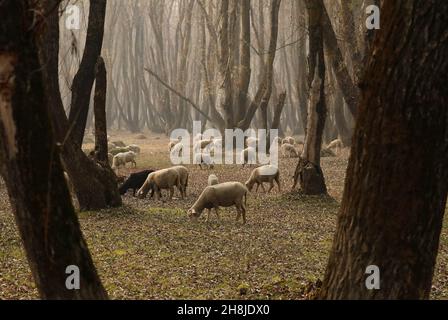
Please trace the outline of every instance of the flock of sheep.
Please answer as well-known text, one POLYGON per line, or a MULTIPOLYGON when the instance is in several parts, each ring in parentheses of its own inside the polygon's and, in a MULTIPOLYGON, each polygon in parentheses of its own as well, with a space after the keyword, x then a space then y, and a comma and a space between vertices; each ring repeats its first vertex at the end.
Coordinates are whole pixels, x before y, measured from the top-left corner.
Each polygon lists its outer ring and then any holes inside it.
MULTIPOLYGON (((234 181, 220 183, 216 175, 211 174, 208 179, 208 185, 202 192, 188 212, 190 218, 199 218, 205 209, 209 209, 206 221, 209 221, 211 211, 213 208, 219 220, 219 208, 236 206, 238 222, 241 216, 246 224, 246 203, 247 195, 256 186, 256 193, 261 185, 262 191, 269 193, 276 185, 281 192, 280 175, 280 169, 273 165, 264 165, 254 169, 245 184, 234 181), (264 183, 269 183, 269 189, 266 191, 264 183)), ((176 187, 182 199, 186 198, 189 176, 189 171, 185 166, 179 165, 159 170, 146 170, 131 174, 118 189, 123 196, 129 189, 133 190, 133 195, 143 199, 149 194, 157 199, 162 197, 161 190, 169 190, 169 199, 172 200, 176 187)), ((204 165, 211 169, 214 165, 210 152, 216 148, 222 149, 222 139, 212 139, 203 140, 198 137, 194 139, 193 150, 200 150, 194 156, 202 170, 204 165)), ((111 162, 114 170, 130 162, 136 165, 136 155, 140 152, 140 148, 135 145, 127 146, 116 143, 109 145, 112 157, 111 162)), ((299 155, 296 146, 303 144, 290 137, 284 139, 276 138, 273 142, 280 147, 284 157, 295 157, 299 155)), ((248 163, 251 154, 256 154, 256 139, 248 138, 245 143, 247 147, 241 151, 241 158, 243 166, 248 163)), ((170 141, 168 148, 170 153, 180 154, 184 148, 180 140, 170 141)), ((341 146, 340 140, 336 140, 327 147, 335 148, 341 146)))

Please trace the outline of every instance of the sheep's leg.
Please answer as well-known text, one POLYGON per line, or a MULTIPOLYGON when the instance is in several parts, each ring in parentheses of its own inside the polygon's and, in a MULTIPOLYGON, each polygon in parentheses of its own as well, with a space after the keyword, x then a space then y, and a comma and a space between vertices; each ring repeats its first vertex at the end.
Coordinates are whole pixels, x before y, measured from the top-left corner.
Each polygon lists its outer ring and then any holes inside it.
POLYGON ((215 208, 215 213, 217 217, 218 220, 220 220, 219 209, 219 207, 215 207, 214 210, 215 208))
POLYGON ((244 206, 241 207, 241 208, 243 219, 243 224, 246 224, 246 210, 244 206))
POLYGON ((281 188, 280 181, 279 177, 276 177, 275 180, 278 186, 279 193, 280 191, 281 193, 281 188))
POLYGON ((237 212, 236 222, 238 222, 240 219, 241 215, 240 204, 236 204, 236 208, 237 212))
POLYGON ((211 209, 209 207, 207 215, 206 222, 209 222, 210 218, 211 209))
POLYGON ((261 183, 261 187, 262 187, 264 193, 266 193, 266 190, 263 183, 261 183))
POLYGON ((268 193, 270 193, 274 187, 274 184, 272 180, 270 183, 270 187, 268 191, 268 193))
POLYGON ((257 193, 260 185, 257 181, 257 187, 255 191, 257 193))
POLYGON ((170 187, 170 195, 169 199, 172 200, 174 193, 174 187, 172 187, 174 186, 170 187))

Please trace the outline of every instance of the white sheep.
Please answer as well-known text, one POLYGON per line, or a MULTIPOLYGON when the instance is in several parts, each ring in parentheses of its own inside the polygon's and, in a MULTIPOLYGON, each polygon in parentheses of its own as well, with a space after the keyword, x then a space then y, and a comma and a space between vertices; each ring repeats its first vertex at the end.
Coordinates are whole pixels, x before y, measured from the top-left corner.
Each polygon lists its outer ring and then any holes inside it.
POLYGON ((258 191, 260 184, 262 188, 266 194, 266 190, 263 184, 264 182, 270 183, 270 187, 267 193, 270 193, 274 186, 274 180, 278 186, 279 192, 281 192, 281 187, 279 178, 280 174, 278 167, 271 165, 266 165, 257 168, 253 170, 249 179, 245 184, 249 191, 252 191, 254 185, 257 184, 255 192, 259 192, 258 191))
POLYGON ((210 176, 209 174, 208 181, 208 186, 216 185, 219 184, 219 181, 216 175, 212 174, 210 176))
POLYGON ((129 152, 119 153, 113 157, 112 166, 113 169, 117 169, 121 166, 126 166, 126 164, 130 162, 130 163, 134 164, 134 168, 135 167, 137 166, 136 161, 136 153, 135 153, 132 151, 127 151, 129 152))
POLYGON ((174 147, 170 150, 170 153, 171 157, 182 157, 183 149, 184 149, 184 145, 180 142, 177 142, 174 147))
POLYGON ((288 143, 281 145, 281 150, 283 157, 292 158, 294 157, 295 158, 299 157, 298 151, 295 149, 294 145, 288 143))
POLYGON ((211 144, 213 140, 212 139, 208 139, 206 140, 200 140, 195 143, 194 144, 193 148, 194 152, 200 152, 210 144, 211 144))
POLYGON ((257 138, 253 137, 248 137, 246 140, 246 145, 247 147, 251 147, 256 149, 257 148, 257 144, 259 141, 257 138))
POLYGON ((244 225, 246 222, 246 205, 248 189, 240 182, 226 182, 219 184, 206 187, 197 200, 188 211, 189 218, 199 218, 204 209, 208 209, 208 215, 206 221, 209 221, 211 208, 214 208, 216 214, 219 220, 219 207, 228 207, 235 206, 238 214, 236 219, 238 222, 242 214, 244 225))
POLYGON ((243 165, 243 167, 247 164, 251 165, 256 163, 256 149, 252 147, 249 147, 241 151, 241 162, 243 165))
POLYGON ((181 197, 183 199, 187 197, 187 192, 186 192, 188 184, 189 174, 188 170, 186 167, 182 166, 175 166, 171 168, 176 170, 178 170, 177 171, 179 175, 179 186, 178 186, 181 197))
POLYGON ((174 186, 181 190, 180 182, 180 178, 178 169, 172 168, 165 169, 159 170, 149 174, 146 180, 142 186, 137 193, 138 198, 145 198, 149 191, 151 190, 154 192, 156 199, 161 198, 161 190, 169 190, 170 194, 169 199, 172 199, 174 192, 174 186))
POLYGON ((196 153, 194 156, 195 161, 193 162, 199 165, 202 171, 204 165, 207 169, 213 169, 214 167, 214 163, 210 154, 206 152, 201 152, 203 153, 196 153))
POLYGON ((137 145, 133 144, 126 147, 131 151, 132 151, 137 154, 140 154, 141 150, 141 148, 137 145))
POLYGON ((336 153, 339 153, 343 147, 343 144, 341 140, 340 139, 336 139, 329 143, 326 149, 336 149, 336 153))
POLYGON ((296 144, 296 140, 293 137, 289 136, 287 137, 282 140, 282 144, 289 144, 294 146, 296 144))

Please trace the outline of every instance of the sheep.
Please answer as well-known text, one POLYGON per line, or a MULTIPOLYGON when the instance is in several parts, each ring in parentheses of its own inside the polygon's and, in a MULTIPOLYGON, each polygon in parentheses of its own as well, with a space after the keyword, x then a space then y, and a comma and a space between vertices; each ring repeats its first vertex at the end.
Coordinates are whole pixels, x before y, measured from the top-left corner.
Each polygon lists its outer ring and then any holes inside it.
POLYGON ((219 184, 219 181, 216 175, 212 174, 210 176, 209 174, 208 181, 208 186, 216 185, 219 184))
POLYGON ((156 195, 156 199, 161 198, 161 190, 169 190, 170 194, 169 199, 171 200, 174 194, 174 189, 175 185, 180 191, 180 183, 179 170, 172 168, 167 168, 150 173, 142 186, 137 193, 137 198, 145 198, 150 190, 156 195))
POLYGON ((245 225, 246 221, 246 206, 248 189, 241 182, 226 182, 219 184, 206 187, 191 208, 187 212, 190 218, 199 218, 204 209, 208 209, 208 213, 206 221, 209 221, 211 208, 214 208, 217 217, 219 220, 219 207, 230 207, 235 205, 237 212, 237 216, 236 221, 239 221, 241 214, 245 225))
POLYGON ((181 198, 183 199, 187 197, 187 193, 186 192, 188 184, 189 174, 189 173, 186 167, 182 166, 175 166, 171 168, 174 169, 176 169, 178 171, 179 177, 179 190, 181 194, 181 198))
POLYGON ((194 155, 195 159, 194 163, 198 164, 202 171, 204 165, 206 167, 209 169, 213 169, 214 167, 214 163, 210 154, 206 152, 201 152, 203 153, 198 153, 194 155))
POLYGON ((137 154, 140 154, 141 150, 142 149, 138 146, 134 144, 128 146, 126 147, 130 150, 128 151, 132 151, 137 154))
POLYGON ((270 183, 270 187, 267 193, 270 193, 274 186, 274 180, 278 186, 279 192, 281 192, 281 187, 279 177, 280 173, 278 167, 271 165, 266 165, 257 168, 253 170, 249 179, 245 184, 249 191, 252 191, 254 185, 257 184, 257 188, 256 188, 255 192, 257 192, 260 185, 265 193, 266 193, 263 183, 266 182, 270 183))
POLYGON ((134 152, 130 151, 127 152, 118 154, 113 157, 112 167, 113 169, 117 169, 121 166, 123 165, 125 167, 127 163, 131 162, 134 166, 135 167, 137 166, 136 161, 136 155, 134 152))
POLYGON ((146 180, 149 174, 150 174, 156 170, 144 170, 144 171, 133 173, 129 176, 123 184, 119 187, 119 191, 120 195, 124 195, 130 189, 134 190, 133 191, 133 195, 135 198, 136 192, 136 191, 140 189, 146 180))
POLYGON ((213 140, 211 139, 207 139, 209 140, 200 140, 198 141, 194 144, 193 149, 195 151, 201 151, 210 144, 211 144, 213 140))
POLYGON ((273 143, 271 144, 277 144, 279 146, 283 145, 282 144, 282 140, 281 138, 277 136, 277 138, 276 136, 273 140, 273 143))
POLYGON ((339 139, 335 139, 337 140, 334 140, 327 145, 326 149, 336 149, 336 153, 339 153, 343 147, 343 144, 341 140, 339 139))
POLYGON ((295 158, 299 157, 299 155, 297 151, 294 146, 294 145, 287 143, 282 145, 281 150, 283 157, 287 157, 290 158, 294 157, 295 158))
POLYGON ((246 140, 246 147, 249 147, 256 148, 259 141, 257 138, 252 137, 248 137, 246 140))
POLYGON ((295 139, 294 138, 289 136, 289 137, 284 138, 282 141, 282 145, 287 144, 293 145, 293 147, 296 143, 295 139))
POLYGON ((126 147, 126 144, 122 141, 115 141, 111 143, 117 147, 122 148, 126 147))
POLYGON ((110 153, 114 156, 120 153, 125 153, 131 151, 133 151, 128 148, 129 147, 117 147, 111 150, 109 150, 109 154, 110 153))
POLYGON ((181 142, 179 142, 170 150, 170 154, 173 158, 173 156, 177 157, 181 157, 183 152, 184 146, 181 142))
POLYGON ((254 164, 256 161, 256 149, 252 147, 249 147, 241 151, 241 161, 244 168, 245 164, 254 164))

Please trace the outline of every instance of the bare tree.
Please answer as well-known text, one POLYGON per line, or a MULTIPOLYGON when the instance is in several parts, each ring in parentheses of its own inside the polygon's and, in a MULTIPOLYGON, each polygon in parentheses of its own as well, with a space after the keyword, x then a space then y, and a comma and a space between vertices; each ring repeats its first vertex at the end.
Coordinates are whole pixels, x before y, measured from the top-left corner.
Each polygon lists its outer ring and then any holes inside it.
POLYGON ((39 61, 37 36, 42 25, 42 9, 32 1, 1 1, 0 6, 0 87, 0 158, 2 175, 5 179, 11 203, 30 267, 40 295, 44 299, 107 299, 107 294, 100 281, 79 225, 65 180, 49 117, 48 101, 43 84, 42 66, 39 61), (80 271, 80 290, 69 290, 66 286, 66 270, 67 266, 76 266, 80 271))
POLYGON ((384 1, 381 11, 383 16, 381 29, 376 35, 373 45, 374 55, 370 56, 364 79, 366 86, 362 91, 362 99, 340 212, 335 236, 320 297, 324 299, 425 299, 429 297, 448 191, 448 118, 446 82, 448 46, 447 40, 448 19, 448 2, 409 0, 384 1), (380 290, 368 290, 366 286, 366 267, 376 265, 380 271, 380 290))

